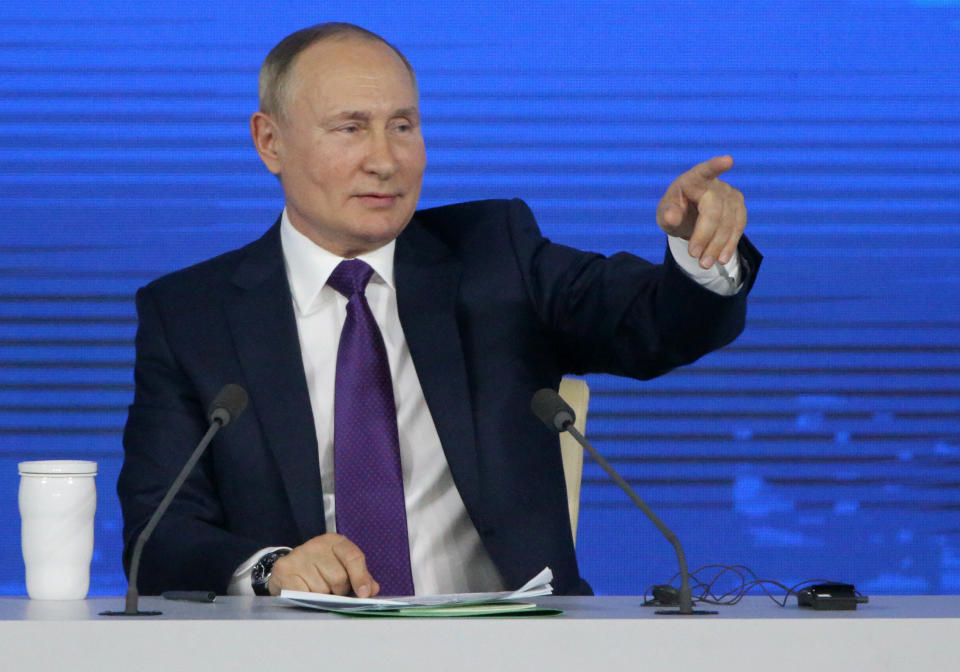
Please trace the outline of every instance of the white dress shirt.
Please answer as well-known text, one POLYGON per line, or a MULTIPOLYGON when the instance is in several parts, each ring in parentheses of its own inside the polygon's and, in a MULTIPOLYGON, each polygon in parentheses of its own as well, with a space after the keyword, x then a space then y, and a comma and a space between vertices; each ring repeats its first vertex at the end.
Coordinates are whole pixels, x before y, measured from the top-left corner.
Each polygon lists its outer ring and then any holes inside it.
MULTIPOLYGON (((395 240, 377 250, 358 256, 375 270, 365 291, 366 297, 383 337, 393 380, 413 579, 416 595, 503 590, 503 581, 481 541, 456 488, 406 342, 399 319, 393 273, 395 240)), ((342 259, 315 244, 291 225, 285 209, 281 218, 281 239, 286 271, 291 290, 305 374, 317 437, 327 532, 336 532, 333 432, 334 385, 339 338, 346 315, 347 298, 325 283, 342 259)), ((715 266, 705 270, 687 252, 687 241, 668 236, 669 248, 679 267, 696 282, 721 295, 732 295, 740 288, 739 258, 737 254, 724 266, 729 278, 722 277, 715 266)), ((254 554, 235 571, 228 589, 228 594, 253 594, 250 579, 253 567, 262 555, 282 547, 267 547, 254 554)))
MULTIPOLYGON (((413 581, 416 595, 503 590, 503 581, 481 541, 456 488, 400 324, 393 273, 395 241, 359 257, 375 270, 366 289, 366 298, 383 337, 392 376, 396 409, 413 581)), ((293 300, 302 357, 317 436, 325 518, 328 532, 336 532, 335 503, 333 408, 337 351, 348 299, 325 283, 342 259, 318 246, 292 227, 284 210, 281 221, 281 242, 293 300)), ((229 593, 251 593, 249 575, 256 560, 271 549, 263 549, 236 570, 229 593)))

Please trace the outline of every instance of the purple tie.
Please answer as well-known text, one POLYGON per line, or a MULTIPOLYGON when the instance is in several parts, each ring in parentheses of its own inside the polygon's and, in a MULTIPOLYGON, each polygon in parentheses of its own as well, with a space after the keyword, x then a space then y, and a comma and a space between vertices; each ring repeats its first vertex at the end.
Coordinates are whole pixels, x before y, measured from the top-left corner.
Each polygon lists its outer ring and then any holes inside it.
POLYGON ((383 339, 363 292, 374 270, 360 259, 341 261, 326 283, 348 298, 347 313, 339 344, 335 384, 334 433, 336 520, 338 532, 351 540, 364 552, 368 569, 381 588, 381 595, 412 595, 414 591, 412 577, 395 405, 389 364, 383 339))

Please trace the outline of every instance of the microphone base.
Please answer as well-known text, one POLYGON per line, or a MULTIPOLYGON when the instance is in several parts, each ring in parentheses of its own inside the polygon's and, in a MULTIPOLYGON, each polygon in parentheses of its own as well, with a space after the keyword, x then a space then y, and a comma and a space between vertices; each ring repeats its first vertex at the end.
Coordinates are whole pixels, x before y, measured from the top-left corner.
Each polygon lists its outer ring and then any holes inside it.
POLYGON ((706 610, 694 610, 687 612, 676 610, 658 610, 653 613, 660 615, 669 615, 687 616, 710 615, 717 615, 718 611, 706 610))
POLYGON ((161 615, 162 611, 138 610, 134 612, 120 611, 107 611, 99 612, 99 615, 104 616, 152 616, 161 615))

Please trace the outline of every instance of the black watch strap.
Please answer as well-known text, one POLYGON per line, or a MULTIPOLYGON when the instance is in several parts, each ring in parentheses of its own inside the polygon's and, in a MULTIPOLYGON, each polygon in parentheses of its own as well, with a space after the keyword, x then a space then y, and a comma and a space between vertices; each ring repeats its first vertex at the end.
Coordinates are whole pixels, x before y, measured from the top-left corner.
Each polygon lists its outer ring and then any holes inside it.
POLYGON ((259 596, 269 596, 268 582, 272 574, 272 570, 276 560, 290 553, 290 549, 280 549, 268 553, 262 556, 253 567, 251 578, 251 582, 254 593, 259 596))

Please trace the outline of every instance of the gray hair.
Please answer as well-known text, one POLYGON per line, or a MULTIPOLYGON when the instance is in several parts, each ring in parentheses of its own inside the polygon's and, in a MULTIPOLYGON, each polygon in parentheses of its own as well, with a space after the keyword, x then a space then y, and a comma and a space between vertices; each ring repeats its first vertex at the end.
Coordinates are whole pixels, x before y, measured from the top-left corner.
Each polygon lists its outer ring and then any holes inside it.
POLYGON ((341 38, 351 36, 382 43, 394 51, 406 67, 415 86, 417 81, 412 67, 402 52, 379 35, 354 24, 338 22, 327 22, 299 30, 289 35, 282 40, 269 52, 260 69, 258 87, 260 109, 263 113, 283 117, 290 74, 298 55, 312 45, 331 38, 341 38))

